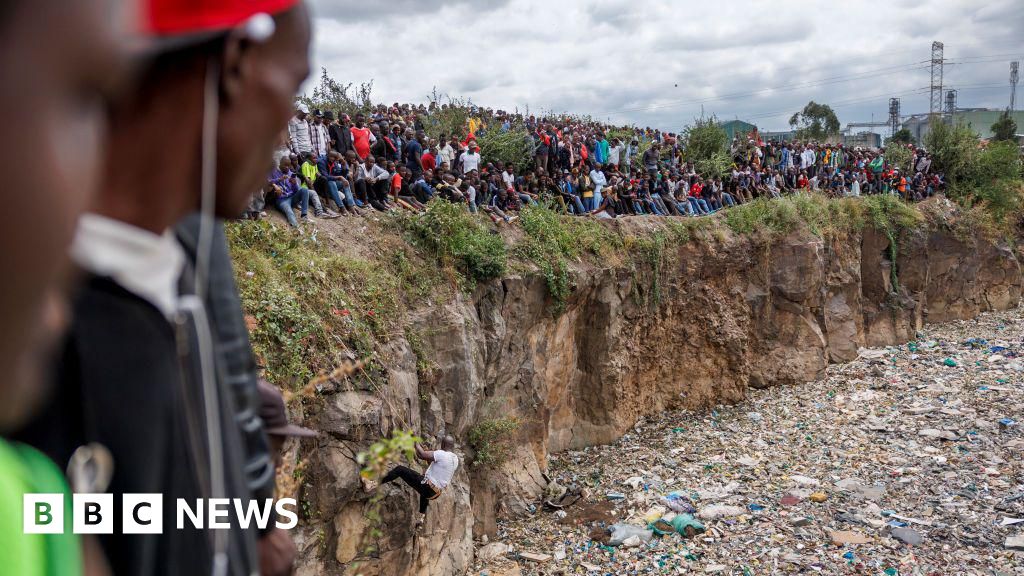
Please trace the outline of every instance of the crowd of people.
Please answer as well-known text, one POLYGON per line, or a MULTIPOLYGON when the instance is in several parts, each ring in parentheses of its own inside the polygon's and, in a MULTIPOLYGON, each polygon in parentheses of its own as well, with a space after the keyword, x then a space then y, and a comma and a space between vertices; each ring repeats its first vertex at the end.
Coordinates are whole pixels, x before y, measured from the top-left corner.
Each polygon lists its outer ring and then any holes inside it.
POLYGON ((459 132, 428 138, 425 129, 443 107, 403 105, 382 106, 353 115, 311 109, 299 102, 274 158, 274 168, 260 196, 279 208, 291 224, 297 226, 296 207, 304 220, 362 214, 365 209, 384 212, 402 209, 421 212, 432 198, 465 204, 470 212, 483 212, 496 222, 511 222, 522 206, 544 204, 569 215, 609 218, 634 215, 673 216, 702 216, 763 197, 768 198, 807 189, 833 197, 896 193, 910 202, 928 197, 944 188, 943 174, 931 170, 931 158, 924 150, 910 146, 908 166, 900 167, 887 163, 884 149, 848 148, 841 144, 809 142, 763 142, 756 133, 734 140, 729 147, 730 166, 721 173, 703 174, 689 161, 681 137, 649 128, 619 128, 568 117, 547 118, 472 108, 459 132), (509 131, 513 125, 526 128, 533 155, 517 164, 483 156, 476 140, 490 130, 509 131))

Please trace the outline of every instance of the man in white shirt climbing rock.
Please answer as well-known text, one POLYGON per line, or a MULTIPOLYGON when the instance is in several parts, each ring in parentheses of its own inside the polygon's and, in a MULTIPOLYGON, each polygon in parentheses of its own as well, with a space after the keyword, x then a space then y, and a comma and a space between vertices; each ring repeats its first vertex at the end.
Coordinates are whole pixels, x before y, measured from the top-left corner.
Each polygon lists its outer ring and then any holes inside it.
POLYGON ((417 529, 423 525, 427 508, 430 501, 436 499, 449 484, 459 464, 459 457, 451 451, 454 449, 454 439, 450 436, 446 436, 442 439, 440 450, 426 450, 419 444, 415 445, 416 458, 430 463, 425 473, 421 474, 410 468, 400 465, 393 469, 382 479, 382 483, 387 483, 400 478, 418 493, 420 497, 419 506, 419 515, 416 522, 417 529))

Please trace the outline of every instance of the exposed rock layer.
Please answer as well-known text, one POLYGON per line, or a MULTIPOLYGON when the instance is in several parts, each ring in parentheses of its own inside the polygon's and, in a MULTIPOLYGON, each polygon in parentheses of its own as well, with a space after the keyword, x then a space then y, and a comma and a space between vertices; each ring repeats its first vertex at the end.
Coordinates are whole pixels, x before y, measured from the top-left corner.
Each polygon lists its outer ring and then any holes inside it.
MULTIPOLYGON (((576 288, 561 315, 553 316, 545 281, 536 275, 509 277, 480 286, 472 296, 461 296, 444 307, 418 311, 415 330, 435 371, 422 379, 417 373, 417 358, 405 338, 390 344, 389 387, 382 392, 348 391, 330 395, 311 420, 324 436, 305 454, 310 518, 303 519, 301 574, 412 574, 422 576, 462 574, 472 560, 473 538, 493 532, 497 515, 522 513, 544 488, 543 471, 547 453, 613 441, 642 416, 671 408, 692 408, 742 400, 748 387, 788 385, 816 379, 828 363, 853 360, 859 347, 908 342, 923 323, 969 318, 981 312, 1017 306, 1022 292, 1021 268, 1012 249, 986 242, 963 242, 948 232, 932 230, 903 234, 894 253, 885 235, 868 228, 862 234, 825 240, 804 232, 770 242, 724 235, 714 240, 687 243, 664 257, 658 270, 627 267, 581 268, 575 272, 576 288), (359 484, 355 453, 395 427, 454 434, 464 447, 469 428, 482 420, 515 415, 522 420, 513 456, 497 471, 469 465, 469 448, 452 487, 431 506, 425 530, 415 537, 410 524, 417 502, 405 486, 384 487, 382 537, 370 538, 365 517, 368 497, 359 484), (366 556, 369 544, 378 551, 366 556)), ((641 228, 641 222, 616 222, 620 226, 641 228)))

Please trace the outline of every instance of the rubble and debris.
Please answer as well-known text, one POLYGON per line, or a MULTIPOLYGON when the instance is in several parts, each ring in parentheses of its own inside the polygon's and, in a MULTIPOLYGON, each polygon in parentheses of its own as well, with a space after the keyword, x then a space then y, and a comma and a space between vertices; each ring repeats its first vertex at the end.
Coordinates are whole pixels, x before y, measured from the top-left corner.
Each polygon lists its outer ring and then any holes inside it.
POLYGON ((822 379, 806 385, 750 390, 742 403, 695 412, 669 412, 642 420, 616 443, 552 455, 546 473, 559 487, 578 487, 586 495, 559 511, 544 507, 536 513, 500 520, 496 540, 549 556, 543 564, 520 560, 522 574, 670 574, 693 573, 764 574, 792 573, 905 575, 912 574, 1024 574, 1024 428, 1018 424, 1024 412, 1024 312, 1017 310, 922 329, 913 342, 899 346, 859 349, 856 361, 828 367, 822 379))

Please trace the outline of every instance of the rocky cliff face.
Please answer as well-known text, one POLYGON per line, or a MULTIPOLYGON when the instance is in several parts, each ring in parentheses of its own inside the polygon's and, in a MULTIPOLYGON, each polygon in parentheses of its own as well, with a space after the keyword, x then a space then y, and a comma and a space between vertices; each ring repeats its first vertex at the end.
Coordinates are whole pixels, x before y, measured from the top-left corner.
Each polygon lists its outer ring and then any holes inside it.
MULTIPOLYGON (((633 426, 639 417, 669 408, 694 408, 741 400, 749 387, 788 385, 816 379, 828 363, 854 359, 858 348, 908 341, 923 323, 972 317, 982 311, 1016 307, 1022 294, 1022 270, 1012 249, 985 241, 962 241, 950 232, 929 229, 902 234, 894 252, 886 235, 868 228, 862 233, 824 240, 805 231, 770 241, 722 234, 668 249, 657 266, 584 268, 575 271, 576 288, 561 315, 553 316, 545 280, 533 275, 512 276, 485 285, 442 306, 417 311, 418 348, 436 367, 428 377, 417 374, 417 357, 406 338, 390 343, 389 387, 385 391, 351 390, 328 395, 309 419, 324 435, 303 457, 306 461, 308 518, 303 521, 301 574, 407 574, 427 576, 462 574, 472 559, 472 539, 494 531, 496 516, 522 513, 545 487, 543 475, 547 453, 609 442, 633 426), (467 458, 466 433, 477 421, 498 416, 518 416, 522 421, 513 455, 498 471, 470 465, 465 457, 453 486, 431 505, 425 529, 418 536, 410 529, 416 503, 410 491, 398 485, 383 489, 381 537, 370 534, 365 516, 369 495, 360 488, 355 453, 396 426, 455 434, 467 458)), ((618 221, 611 225, 640 229, 657 223, 618 221)))

